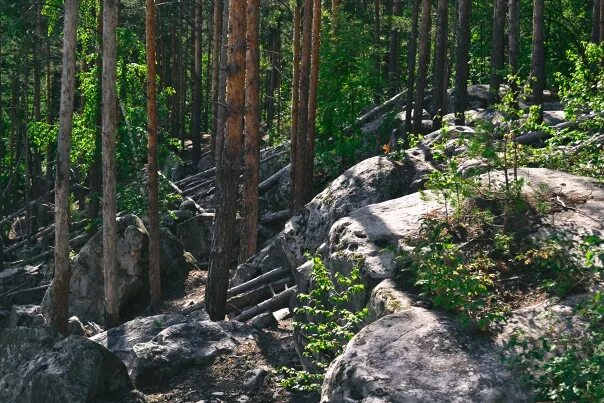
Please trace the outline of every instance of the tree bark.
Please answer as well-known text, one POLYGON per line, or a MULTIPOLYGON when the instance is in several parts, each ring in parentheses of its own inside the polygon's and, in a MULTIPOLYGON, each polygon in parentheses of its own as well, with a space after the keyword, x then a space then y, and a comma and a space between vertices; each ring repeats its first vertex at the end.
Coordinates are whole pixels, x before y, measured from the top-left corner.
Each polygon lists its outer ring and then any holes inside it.
POLYGON ((502 81, 504 65, 504 37, 506 9, 506 0, 496 0, 495 4, 493 22, 492 50, 491 57, 490 86, 490 102, 495 104, 499 99, 499 91, 502 81))
MULTIPOLYGON (((509 0, 508 8, 509 10, 509 31, 508 36, 509 58, 510 72, 513 76, 517 76, 519 73, 520 41, 520 9, 519 0, 509 0)), ((511 87, 516 95, 518 92, 518 86, 513 80, 511 87)))
POLYGON ((417 54, 417 43, 419 18, 420 0, 412 0, 413 2, 412 8, 411 27, 409 37, 407 61, 408 72, 407 85, 406 113, 405 122, 406 131, 410 130, 412 122, 412 115, 414 95, 415 74, 417 54))
POLYGON ((102 137, 103 193, 103 257, 105 300, 106 319, 108 328, 116 326, 119 322, 119 311, 117 266, 116 255, 117 251, 116 200, 116 161, 117 99, 116 85, 117 77, 117 39, 116 35, 118 16, 119 0, 104 0, 103 19, 103 66, 102 89, 103 106, 102 117, 102 137))
POLYGON ((203 14, 202 0, 194 0, 194 27, 193 31, 194 35, 193 76, 193 94, 191 118, 192 157, 193 165, 196 167, 199 162, 201 151, 201 116, 202 110, 201 106, 202 88, 202 12, 203 14))
POLYGON ((227 66, 227 41, 229 29, 229 0, 224 0, 223 7, 223 20, 221 25, 222 29, 221 40, 220 63, 220 67, 218 85, 218 101, 217 122, 215 138, 215 160, 217 168, 220 165, 222 156, 222 151, 224 139, 225 127, 225 118, 227 113, 226 96, 227 66))
POLYGON ((314 159, 315 155, 316 131, 317 104, 319 77, 321 30, 321 0, 315 0, 313 7, 312 39, 311 50, 311 67, 309 89, 309 96, 308 119, 307 137, 304 168, 305 172, 303 176, 304 184, 303 202, 307 202, 313 197, 314 159))
POLYGON ((57 166, 55 186, 55 243, 54 256, 55 266, 52 287, 50 311, 50 324, 63 334, 67 336, 70 271, 69 264, 69 202, 70 184, 69 180, 70 166, 70 154, 75 92, 75 66, 76 36, 78 12, 78 0, 65 0, 65 6, 63 48, 63 59, 61 93, 59 132, 57 144, 57 166))
POLYGON ((600 43, 604 41, 604 0, 600 0, 600 11, 599 16, 600 20, 599 31, 599 37, 600 43))
POLYGON ((592 23, 592 27, 591 38, 592 42, 598 44, 600 41, 600 29, 601 17, 600 13, 601 5, 601 0, 593 0, 592 23))
POLYGON ((227 81, 227 102, 228 110, 222 154, 222 160, 217 171, 217 196, 218 196, 216 217, 205 299, 206 303, 206 309, 211 319, 215 321, 224 320, 230 267, 234 257, 234 239, 236 219, 242 138, 244 99, 246 47, 246 0, 231 0, 229 12, 229 21, 227 81))
MULTIPOLYGON (((102 191, 102 154, 101 150, 102 146, 102 98, 101 91, 99 91, 96 98, 97 106, 97 126, 95 129, 95 138, 93 162, 91 164, 89 176, 90 178, 89 183, 90 193, 89 191, 88 216, 91 220, 98 218, 100 207, 100 195, 102 191)), ((103 0, 98 1, 99 6, 97 12, 97 38, 98 54, 96 60, 97 77, 98 82, 102 82, 102 68, 103 64, 102 57, 102 43, 103 21, 103 0)))
POLYGON ((245 86, 245 150, 243 194, 242 207, 241 241, 239 257, 239 262, 242 263, 255 253, 257 248, 258 222, 258 197, 259 175, 260 143, 260 93, 260 59, 259 36, 259 0, 247 0, 247 46, 245 86))
POLYGON ((298 191, 299 193, 296 170, 294 168, 294 162, 298 156, 298 132, 299 120, 300 66, 300 37, 301 11, 299 2, 296 0, 294 11, 293 26, 293 60, 292 89, 292 98, 291 119, 292 123, 291 134, 291 155, 290 159, 292 163, 291 176, 291 193, 290 208, 293 214, 297 210, 294 202, 298 191))
POLYGON ((392 0, 392 16, 393 22, 391 26, 389 42, 388 77, 389 81, 389 96, 391 97, 395 95, 399 92, 400 82, 399 84, 400 78, 400 48, 401 42, 400 33, 400 29, 395 19, 401 13, 399 0, 392 0))
MULTIPOLYGON (((150 302, 152 311, 156 311, 161 302, 160 255, 160 226, 159 207, 158 172, 157 149, 158 145, 157 100, 156 67, 155 0, 146 0, 146 42, 147 64, 147 105, 148 127, 148 201, 149 223, 149 268, 150 302)), ((196 55, 197 51, 198 43, 196 43, 196 55)))
POLYGON ((337 31, 337 27, 339 22, 339 13, 341 6, 341 0, 332 0, 332 8, 331 12, 332 28, 333 32, 337 31))
POLYGON ((419 58, 417 78, 415 94, 415 101, 413 121, 413 129, 415 132, 419 132, 422 126, 423 107, 424 97, 426 86, 429 63, 430 63, 430 53, 431 13, 431 0, 422 0, 421 24, 419 42, 419 58))
POLYGON ((468 106, 468 90, 467 85, 469 73, 469 53, 471 37, 470 24, 470 20, 472 4, 472 0, 460 0, 459 4, 457 24, 457 38, 456 61, 456 77, 455 100, 455 104, 456 124, 461 125, 465 125, 465 112, 468 106))
POLYGON ((532 79, 532 86, 534 101, 535 104, 540 106, 539 118, 542 120, 543 114, 543 94, 545 87, 545 60, 544 37, 544 0, 534 0, 533 21, 532 61, 531 75, 532 79))
POLYGON ((218 112, 219 108, 218 102, 219 84, 220 61, 222 38, 223 0, 214 0, 213 19, 213 36, 212 59, 212 126, 211 149, 215 154, 218 112))
POLYGON ((445 82, 446 76, 446 68, 447 64, 446 60, 448 40, 448 0, 439 0, 437 12, 438 18, 437 25, 436 44, 434 64, 433 102, 434 122, 433 131, 441 128, 445 95, 447 90, 447 86, 445 82))

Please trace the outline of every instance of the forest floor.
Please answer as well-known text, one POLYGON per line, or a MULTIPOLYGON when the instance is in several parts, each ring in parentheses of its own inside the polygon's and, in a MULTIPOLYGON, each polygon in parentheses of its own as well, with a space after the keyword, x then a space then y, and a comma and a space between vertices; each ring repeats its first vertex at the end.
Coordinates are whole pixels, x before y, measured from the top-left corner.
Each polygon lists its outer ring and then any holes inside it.
MULTIPOLYGON (((280 368, 285 366, 290 367, 299 365, 294 345, 292 320, 281 320, 276 328, 257 330, 256 334, 237 346, 234 353, 220 356, 210 365, 192 367, 161 383, 141 388, 146 395, 150 403, 229 402, 306 402, 310 400, 297 398, 279 385, 278 373, 280 368), (266 368, 269 372, 261 386, 255 390, 248 390, 243 385, 246 372, 262 367, 266 368)), ((166 291, 167 300, 164 305, 163 313, 179 313, 183 308, 204 299, 207 272, 203 270, 195 270, 190 272, 184 282, 171 284, 166 291)))

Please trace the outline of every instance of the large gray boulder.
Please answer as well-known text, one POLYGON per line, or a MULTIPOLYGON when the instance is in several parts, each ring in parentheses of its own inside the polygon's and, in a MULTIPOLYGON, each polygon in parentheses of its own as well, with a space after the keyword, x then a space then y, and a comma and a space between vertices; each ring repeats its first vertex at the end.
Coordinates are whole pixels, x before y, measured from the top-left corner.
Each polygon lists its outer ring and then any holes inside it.
POLYGON ((334 361, 328 369, 322 389, 321 402, 478 402, 532 402, 532 396, 513 374, 500 361, 500 356, 488 340, 463 332, 457 323, 443 315, 420 308, 411 308, 400 313, 386 316, 361 330, 347 346, 343 354, 334 361))
POLYGON ((192 320, 170 326, 158 333, 151 341, 139 343, 133 346, 133 354, 129 370, 136 385, 149 384, 176 375, 179 371, 194 365, 200 366, 210 365, 216 356, 232 353, 237 345, 250 334, 245 326, 237 322, 216 322, 192 320))
POLYGON ((192 254, 198 262, 208 262, 212 239, 212 230, 215 214, 213 213, 203 213, 188 219, 176 225, 176 235, 183 244, 184 249, 192 254))
MULTIPOLYGON (((117 223, 117 291, 121 317, 127 317, 132 314, 135 309, 142 306, 149 295, 148 284, 148 233, 142 220, 134 215, 126 215, 118 218, 117 223)), ((86 244, 75 258, 71 268, 69 303, 69 316, 76 316, 83 322, 94 322, 101 325, 105 325, 104 286, 104 278, 102 264, 103 247, 102 242, 102 232, 98 231, 86 244)), ((180 276, 189 269, 192 262, 187 260, 182 250, 182 245, 167 229, 162 229, 160 243, 162 257, 161 264, 161 273, 164 280, 180 276)), ((43 311, 47 314, 50 301, 51 288, 46 294, 42 303, 43 311)))
POLYGON ((89 339, 108 349, 124 362, 130 374, 133 367, 136 356, 133 349, 135 345, 151 341, 158 334, 167 328, 173 325, 183 323, 187 321, 187 317, 182 315, 171 315, 164 314, 133 319, 119 326, 98 334, 89 339))
POLYGON ((341 218, 347 216, 355 210, 362 207, 388 200, 419 190, 421 182, 425 175, 433 169, 431 165, 425 161, 425 156, 421 150, 408 150, 406 160, 402 163, 394 162, 385 157, 374 157, 361 162, 348 170, 335 180, 324 190, 305 206, 303 210, 288 222, 282 234, 284 247, 292 267, 296 267, 306 260, 304 254, 308 251, 313 252, 325 241, 332 225, 341 218))
POLYGON ((407 150, 405 161, 400 163, 381 156, 369 158, 348 169, 312 200, 296 215, 287 222, 285 228, 275 239, 271 240, 263 250, 239 267, 233 279, 234 285, 247 281, 262 273, 277 267, 289 267, 293 269, 304 263, 306 251, 313 253, 325 240, 333 223, 361 207, 391 199, 420 190, 427 173, 434 169, 426 159, 426 153, 420 149, 407 150))
POLYGON ((96 402, 123 402, 144 401, 144 396, 133 394, 133 386, 123 363, 107 349, 82 337, 74 336, 63 339, 47 328, 27 328, 20 327, 3 331, 0 335, 0 401, 5 402, 33 403, 96 402))

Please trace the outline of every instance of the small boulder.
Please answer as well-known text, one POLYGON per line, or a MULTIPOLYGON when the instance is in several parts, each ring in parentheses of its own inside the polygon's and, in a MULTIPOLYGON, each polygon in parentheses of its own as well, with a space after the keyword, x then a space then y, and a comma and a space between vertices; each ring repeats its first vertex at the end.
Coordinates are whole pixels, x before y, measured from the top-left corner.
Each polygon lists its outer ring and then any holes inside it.
POLYGON ((264 381, 269 372, 268 368, 264 367, 260 367, 253 370, 247 371, 244 375, 243 386, 246 390, 251 391, 255 391, 259 389, 264 381))

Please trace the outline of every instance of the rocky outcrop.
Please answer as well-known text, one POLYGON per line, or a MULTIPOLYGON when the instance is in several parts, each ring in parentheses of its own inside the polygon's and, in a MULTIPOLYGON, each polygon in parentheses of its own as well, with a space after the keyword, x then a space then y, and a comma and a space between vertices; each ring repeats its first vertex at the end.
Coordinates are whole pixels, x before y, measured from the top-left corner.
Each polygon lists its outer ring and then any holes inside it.
POLYGON ((44 402, 144 402, 144 396, 135 393, 130 379, 122 362, 107 349, 83 337, 73 336, 63 339, 47 328, 28 328, 20 327, 3 331, 0 335, 0 401, 5 402, 35 403, 44 402))
POLYGON ((135 319, 101 334, 92 337, 91 340, 107 348, 122 360, 136 385, 149 385, 160 380, 164 380, 193 365, 199 366, 210 365, 217 356, 231 353, 240 342, 250 335, 251 329, 237 322, 210 322, 203 311, 196 311, 187 316, 181 315, 160 315, 135 319))
POLYGON ((212 228, 214 221, 215 213, 204 213, 195 216, 177 224, 176 227, 176 235, 183 244, 185 250, 191 253, 198 262, 208 262, 212 239, 212 228))
POLYGON ((11 304, 39 304, 46 289, 41 286, 44 281, 44 276, 39 266, 17 266, 19 267, 7 268, 0 271, 0 307, 4 307, 10 309, 11 304))
POLYGON ((500 361, 500 357, 489 341, 462 331, 458 325, 446 316, 420 308, 411 308, 403 312, 387 316, 366 327, 352 339, 341 356, 336 359, 328 369, 322 390, 321 402, 481 402, 532 402, 532 396, 519 382, 518 377, 510 372, 500 361))
MULTIPOLYGON (((121 317, 127 317, 148 298, 148 234, 142 220, 133 215, 127 215, 118 218, 117 223, 118 236, 117 245, 117 263, 118 269, 117 278, 120 313, 121 317)), ((80 251, 74 260, 71 270, 69 302, 69 316, 76 316, 84 322, 94 322, 104 326, 105 320, 104 293, 104 281, 102 265, 102 232, 98 231, 80 251)), ((160 244, 162 257, 161 264, 162 278, 168 278, 181 275, 189 269, 193 263, 183 252, 180 243, 168 230, 162 229, 160 244)), ((51 290, 44 296, 43 311, 47 312, 51 290)))
POLYGON ((212 363, 213 359, 219 355, 233 352, 239 338, 245 338, 241 323, 233 322, 189 321, 185 323, 173 325, 161 331, 149 342, 136 344, 133 348, 134 356, 130 370, 132 378, 137 385, 146 384, 173 376, 183 369, 193 365, 208 365, 212 363))

